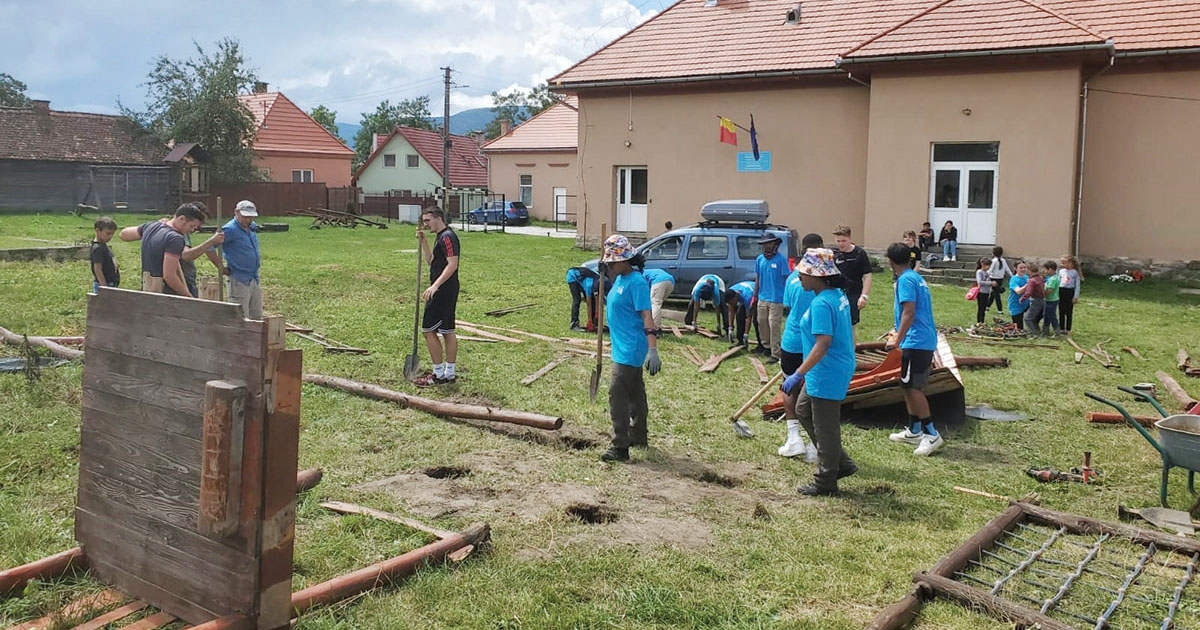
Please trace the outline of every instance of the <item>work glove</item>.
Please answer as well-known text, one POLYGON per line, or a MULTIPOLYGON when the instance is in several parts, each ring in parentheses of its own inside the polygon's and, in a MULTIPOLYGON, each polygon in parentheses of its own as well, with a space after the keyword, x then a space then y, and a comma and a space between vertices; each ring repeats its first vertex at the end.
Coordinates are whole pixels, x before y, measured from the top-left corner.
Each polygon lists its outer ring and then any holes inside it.
POLYGON ((729 342, 732 343, 735 341, 735 332, 733 328, 728 328, 727 331, 727 337, 729 342))
POLYGON ((662 364, 657 348, 650 348, 645 366, 651 376, 658 374, 657 373, 661 370, 662 364))
POLYGON ((785 378, 781 386, 781 391, 790 396, 798 393, 805 381, 805 376, 798 370, 785 378))

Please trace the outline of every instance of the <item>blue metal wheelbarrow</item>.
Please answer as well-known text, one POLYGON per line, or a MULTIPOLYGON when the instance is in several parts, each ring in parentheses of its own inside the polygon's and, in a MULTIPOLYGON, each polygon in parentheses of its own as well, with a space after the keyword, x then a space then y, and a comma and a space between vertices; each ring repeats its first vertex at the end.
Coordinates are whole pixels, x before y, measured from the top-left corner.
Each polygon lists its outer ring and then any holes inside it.
POLYGON ((1084 393, 1087 397, 1112 407, 1118 411, 1130 425, 1134 427, 1161 455, 1163 467, 1160 494, 1160 502, 1163 507, 1168 507, 1167 494, 1170 469, 1174 467, 1182 468, 1188 471, 1188 491, 1195 495, 1195 474, 1200 471, 1200 416, 1187 414, 1170 415, 1152 395, 1123 386, 1118 389, 1132 395, 1137 399, 1151 404, 1164 418, 1154 423, 1160 435, 1158 441, 1119 404, 1092 393, 1084 393))

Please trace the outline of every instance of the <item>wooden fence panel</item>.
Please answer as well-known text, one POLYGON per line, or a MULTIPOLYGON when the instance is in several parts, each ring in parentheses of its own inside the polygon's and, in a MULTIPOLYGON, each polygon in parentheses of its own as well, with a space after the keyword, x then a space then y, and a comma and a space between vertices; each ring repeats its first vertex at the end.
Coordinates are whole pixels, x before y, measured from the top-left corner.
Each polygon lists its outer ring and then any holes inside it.
POLYGON ((290 489, 294 496, 298 436, 300 355, 283 351, 281 317, 260 321, 245 320, 238 305, 102 287, 89 301, 83 384, 79 483, 75 529, 95 574, 117 588, 194 624, 239 612, 278 626, 291 612, 288 597, 264 598, 263 591, 291 573, 290 542, 295 505, 280 497, 290 489), (206 385, 216 380, 245 386, 241 433, 229 441, 228 461, 243 463, 228 470, 237 477, 223 486, 235 493, 230 525, 219 529, 201 527, 201 479, 205 450, 203 429, 206 385), (268 583, 264 583, 264 549, 272 550, 268 583), (264 507, 273 507, 271 524, 263 526, 264 507), (277 393, 285 397, 277 407, 277 393), (284 376, 275 375, 279 364, 284 376))
POLYGON ((207 195, 184 194, 184 201, 201 201, 208 206, 210 214, 215 218, 216 198, 220 196, 223 202, 223 217, 227 219, 232 216, 233 209, 238 201, 246 199, 254 202, 260 216, 285 216, 289 211, 311 207, 326 207, 329 201, 326 184, 321 183, 257 182, 230 184, 214 184, 207 195))

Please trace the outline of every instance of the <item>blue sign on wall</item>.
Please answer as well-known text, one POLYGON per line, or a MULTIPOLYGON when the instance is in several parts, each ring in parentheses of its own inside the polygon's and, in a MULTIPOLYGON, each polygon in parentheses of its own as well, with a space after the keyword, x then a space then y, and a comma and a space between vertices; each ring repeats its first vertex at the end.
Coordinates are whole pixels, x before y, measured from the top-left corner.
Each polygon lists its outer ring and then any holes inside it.
POLYGON ((759 159, 756 161, 752 152, 739 152, 737 155, 737 172, 770 172, 772 168, 771 152, 767 151, 761 151, 759 159))

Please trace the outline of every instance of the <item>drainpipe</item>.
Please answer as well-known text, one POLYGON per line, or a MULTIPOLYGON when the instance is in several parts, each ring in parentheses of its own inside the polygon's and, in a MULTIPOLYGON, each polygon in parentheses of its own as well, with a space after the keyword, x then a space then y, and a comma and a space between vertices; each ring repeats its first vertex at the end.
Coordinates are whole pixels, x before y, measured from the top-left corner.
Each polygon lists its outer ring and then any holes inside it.
POLYGON ((1112 68, 1115 62, 1116 55, 1110 38, 1108 42, 1110 46, 1108 64, 1083 80, 1081 94, 1081 113, 1078 133, 1079 145, 1079 153, 1076 196, 1074 214, 1072 219, 1073 235, 1071 251, 1072 255, 1079 256, 1080 229, 1084 180, 1084 170, 1086 150, 1087 122, 1089 83, 1097 77, 1112 68))

